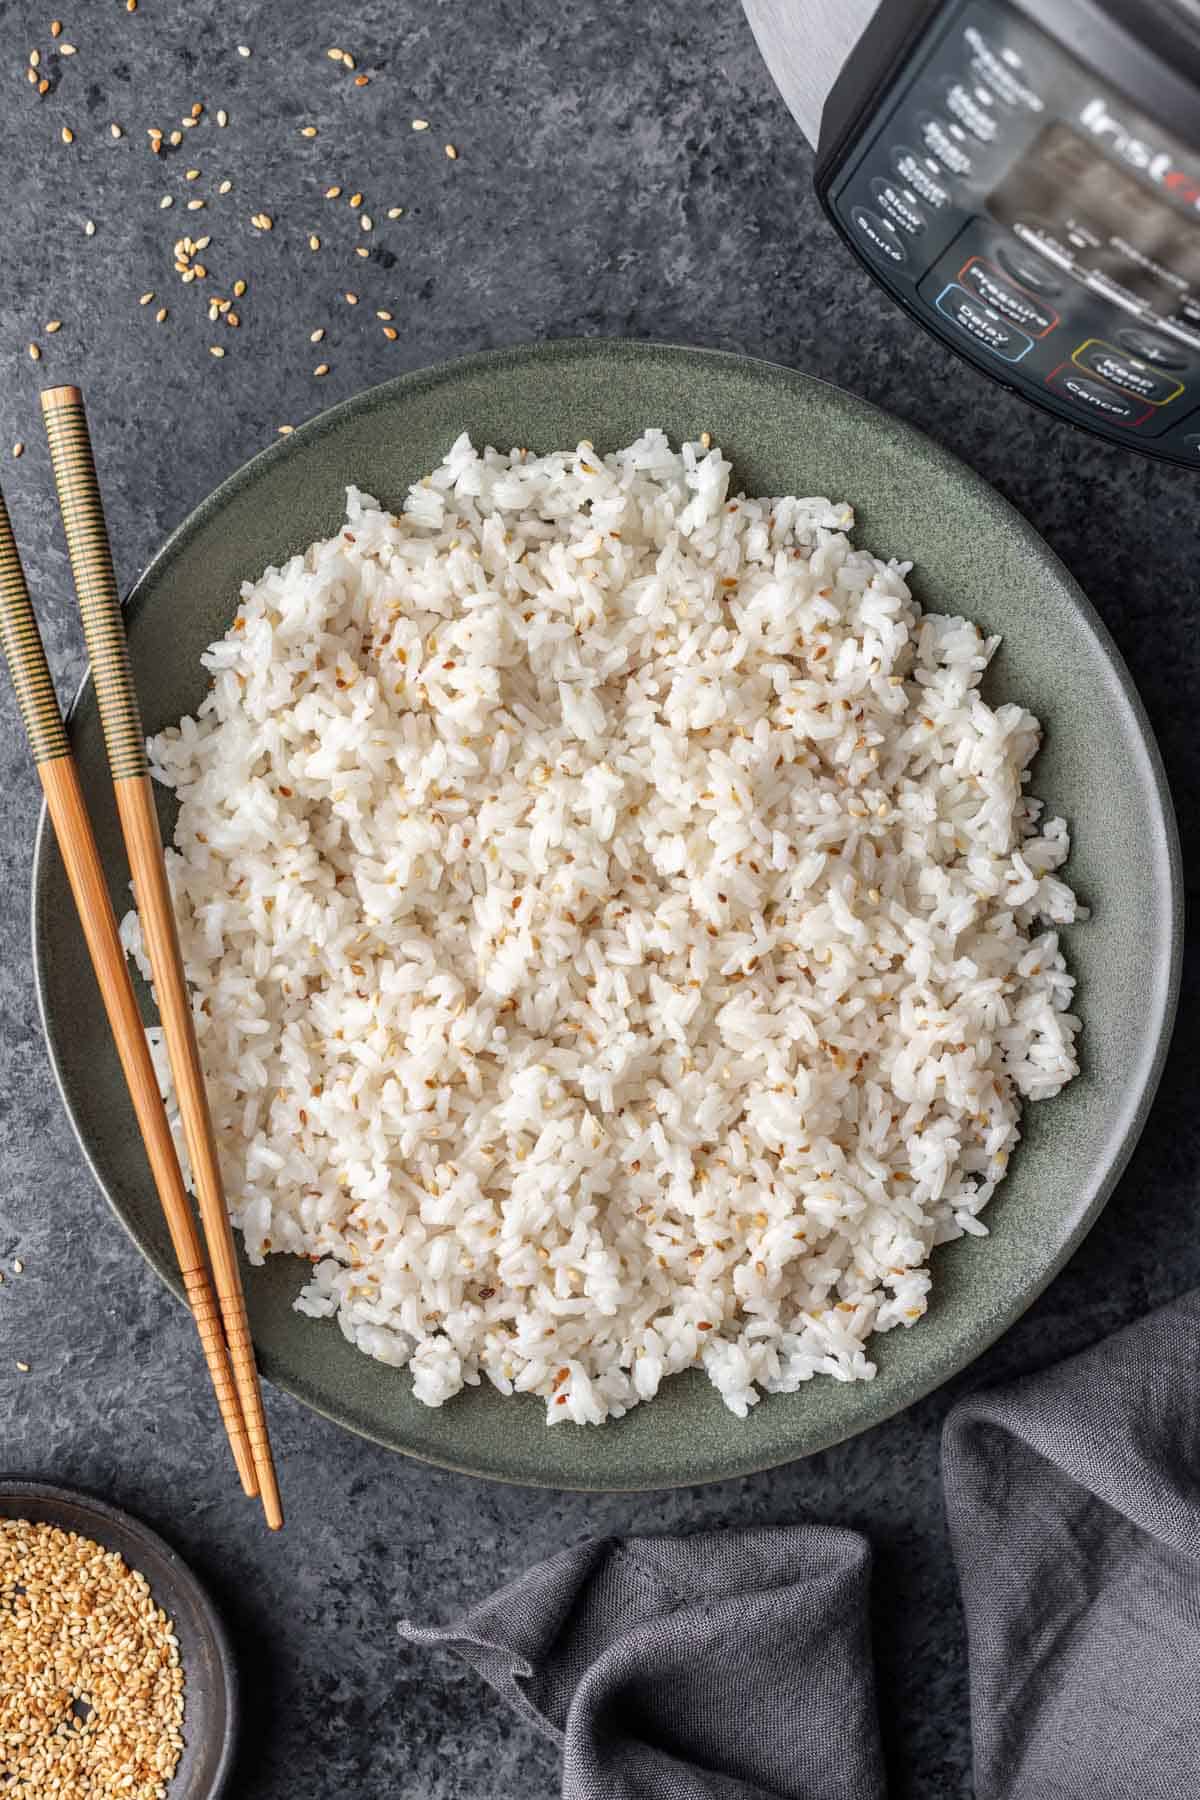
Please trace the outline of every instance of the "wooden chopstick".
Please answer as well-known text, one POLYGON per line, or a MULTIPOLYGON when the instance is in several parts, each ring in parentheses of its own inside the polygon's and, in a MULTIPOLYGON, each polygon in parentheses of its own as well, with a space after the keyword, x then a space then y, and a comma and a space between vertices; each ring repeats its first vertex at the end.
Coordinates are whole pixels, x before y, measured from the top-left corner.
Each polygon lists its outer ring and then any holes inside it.
POLYGON ((19 706, 129 1092, 229 1442, 245 1492, 251 1497, 259 1492, 253 1460, 204 1253, 189 1201, 160 1093, 94 837, 3 496, 0 493, 0 631, 19 706))
POLYGON ((43 391, 41 399, 49 448, 134 891, 170 1063, 217 1294, 267 1523, 278 1530, 283 1518, 240 1275, 199 1056, 146 757, 143 732, 82 396, 76 387, 64 386, 43 391))

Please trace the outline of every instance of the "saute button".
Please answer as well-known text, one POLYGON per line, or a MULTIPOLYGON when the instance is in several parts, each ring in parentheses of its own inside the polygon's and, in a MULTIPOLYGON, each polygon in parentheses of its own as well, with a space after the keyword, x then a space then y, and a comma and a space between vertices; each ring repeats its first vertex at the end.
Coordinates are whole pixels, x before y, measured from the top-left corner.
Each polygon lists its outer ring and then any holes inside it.
POLYGON ((1047 386, 1054 392, 1083 410, 1098 414, 1117 424, 1130 425, 1140 424, 1150 417, 1153 409, 1138 402, 1103 383, 1080 374, 1072 364, 1064 364, 1047 376, 1047 386))
POLYGON ((1099 339, 1090 339, 1074 351, 1072 359, 1082 368, 1129 394, 1157 406, 1174 399, 1184 391, 1183 385, 1174 376, 1153 369, 1099 339))
POLYGON ((1047 297, 1054 297, 1062 293, 1062 286, 1045 265, 1018 246, 1005 244, 998 247, 996 254, 999 261, 1012 277, 1023 285, 1047 297))
POLYGON ((960 273, 960 281, 995 311, 1039 338, 1049 332, 1058 322, 1058 314, 1012 284, 982 259, 971 258, 960 273))
POLYGON ((937 177, 936 167, 930 158, 924 158, 906 146, 899 146, 892 152, 892 166, 903 182, 910 188, 930 207, 939 210, 948 205, 951 199, 950 193, 937 177))
POLYGON ((1189 359, 1180 346, 1136 328, 1128 328, 1118 333, 1118 343, 1135 355, 1161 368, 1182 368, 1187 366, 1189 359))
POLYGON ((937 309, 973 340, 1007 362, 1018 362, 1033 346, 1033 340, 1025 333, 1008 324, 988 307, 982 304, 960 285, 950 283, 939 295, 936 302, 937 309))
POLYGON ((852 210, 851 217, 857 232, 880 259, 897 266, 907 261, 907 251, 894 226, 861 205, 852 210))
POLYGON ((882 213, 894 224, 910 236, 918 235, 925 230, 926 219, 913 194, 883 177, 878 177, 872 183, 872 193, 882 213))

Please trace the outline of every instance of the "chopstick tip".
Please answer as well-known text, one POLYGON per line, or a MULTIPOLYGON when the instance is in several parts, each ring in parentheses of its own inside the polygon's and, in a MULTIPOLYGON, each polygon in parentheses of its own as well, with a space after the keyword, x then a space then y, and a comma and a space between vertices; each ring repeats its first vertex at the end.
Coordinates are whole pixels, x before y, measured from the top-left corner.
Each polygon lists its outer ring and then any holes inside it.
POLYGON ((82 404, 82 394, 80 389, 73 385, 59 385, 41 391, 41 404, 43 413, 47 414, 62 407, 82 404))

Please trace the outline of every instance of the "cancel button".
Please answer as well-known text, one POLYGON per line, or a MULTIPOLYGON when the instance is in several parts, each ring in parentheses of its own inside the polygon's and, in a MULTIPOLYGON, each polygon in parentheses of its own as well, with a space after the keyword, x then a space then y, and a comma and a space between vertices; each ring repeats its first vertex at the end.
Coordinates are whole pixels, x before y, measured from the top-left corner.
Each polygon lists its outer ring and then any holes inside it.
POLYGON ((1102 340, 1090 339, 1074 352, 1072 359, 1079 367, 1101 378, 1115 387, 1152 405, 1161 405, 1175 398, 1184 391, 1182 383, 1168 373, 1153 368, 1102 340))

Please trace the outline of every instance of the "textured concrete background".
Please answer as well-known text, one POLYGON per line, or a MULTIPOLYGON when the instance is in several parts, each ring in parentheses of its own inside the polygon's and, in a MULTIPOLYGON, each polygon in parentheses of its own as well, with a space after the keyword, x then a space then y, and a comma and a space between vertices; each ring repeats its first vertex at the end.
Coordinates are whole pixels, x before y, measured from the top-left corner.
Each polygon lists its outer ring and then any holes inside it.
MULTIPOLYGON (((128 582, 168 530, 222 477, 290 423, 390 373, 491 344, 571 333, 629 334, 748 350, 831 377, 914 421, 983 472, 1035 522, 1090 593, 1132 666, 1167 757, 1192 875, 1200 760, 1195 711, 1200 648, 1195 628, 1196 476, 1142 461, 1026 410, 920 335, 865 282, 822 220, 811 192, 811 158, 767 78, 735 0, 656 0, 639 7, 538 0, 268 5, 60 0, 73 58, 53 55, 48 3, 1 5, 0 472, 64 692, 83 667, 35 396, 46 380, 80 380, 88 395, 120 575, 128 582), (208 283, 184 287, 172 269, 171 242, 209 232, 208 283), (226 295, 238 275, 249 281, 238 330, 209 326, 198 286, 226 295), (175 153, 153 157, 146 128, 171 129, 198 99, 208 111, 175 153), (361 233, 346 202, 321 198, 330 183, 363 193, 375 230, 361 233), (22 71, 35 46, 53 90, 40 100, 22 71), (367 86, 323 54, 334 43, 352 51, 367 86), (373 309, 391 309, 400 336, 389 344, 373 309), (275 219, 269 234, 248 222, 262 208, 275 219)), ((395 1617, 446 1617, 541 1556, 587 1534, 821 1518, 864 1529, 876 1548, 876 1640, 893 1795, 948 1800, 970 1795, 966 1654, 938 1496, 938 1430, 953 1394, 1077 1349, 1200 1279, 1200 1233, 1195 1224, 1197 968, 1190 956, 1176 1050, 1148 1130, 1121 1190, 1081 1252, 1024 1321, 952 1388, 855 1442, 778 1473, 703 1490, 601 1499, 482 1486, 393 1458, 272 1394, 269 1404, 291 1522, 270 1542, 238 1498, 216 1436, 189 1325, 105 1211, 55 1097, 36 1018, 27 947, 27 887, 37 796, 6 683, 0 691, 0 1030, 0 1469, 80 1484, 140 1512, 210 1581, 236 1633, 248 1698, 238 1800, 401 1794, 408 1800, 546 1800, 558 1790, 555 1754, 456 1664, 399 1646, 395 1617)))

